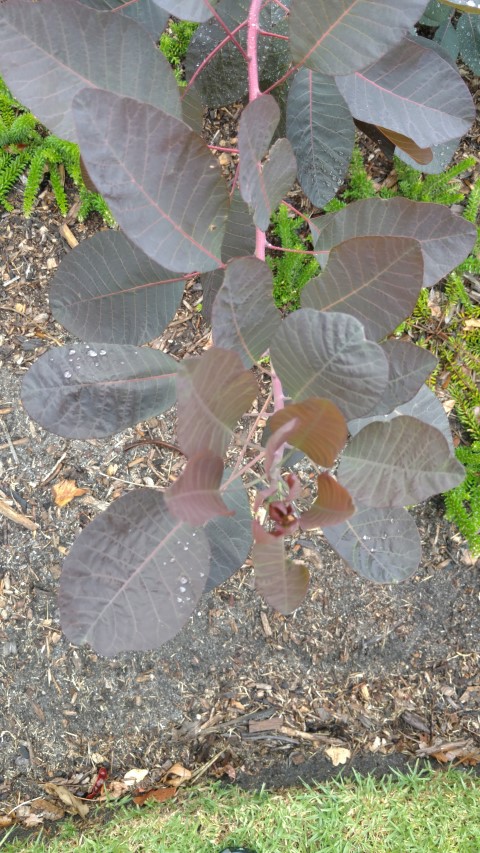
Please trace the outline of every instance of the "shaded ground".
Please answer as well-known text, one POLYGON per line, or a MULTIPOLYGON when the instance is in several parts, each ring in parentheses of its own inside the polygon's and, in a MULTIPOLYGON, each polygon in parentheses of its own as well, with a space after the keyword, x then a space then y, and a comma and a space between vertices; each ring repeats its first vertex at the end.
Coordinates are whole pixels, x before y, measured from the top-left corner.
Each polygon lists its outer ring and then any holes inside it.
MULTIPOLYGON (((63 221, 46 192, 28 223, 20 213, 21 195, 15 196, 15 212, 0 216, 0 368, 0 497, 38 525, 34 531, 0 513, 0 793, 6 812, 17 802, 43 793, 40 784, 51 778, 70 778, 78 771, 91 772, 92 764, 107 759, 116 777, 132 767, 147 767, 154 782, 169 759, 193 768, 218 755, 209 772, 230 778, 285 784, 311 766, 335 769, 324 749, 349 749, 351 759, 377 765, 431 752, 446 760, 466 763, 480 761, 480 575, 459 536, 443 519, 441 499, 415 512, 424 545, 424 558, 418 575, 400 587, 378 588, 353 575, 318 536, 316 550, 301 543, 313 577, 306 601, 292 617, 284 617, 268 608, 254 591, 252 569, 247 565, 231 581, 204 598, 182 635, 155 653, 130 654, 106 661, 87 648, 75 648, 64 639, 59 628, 56 589, 63 558, 82 526, 130 487, 163 485, 179 461, 164 450, 143 446, 125 454, 123 445, 152 433, 168 441, 174 437, 168 414, 106 441, 67 441, 45 432, 28 418, 19 400, 21 378, 43 349, 69 340, 48 314, 46 283, 68 246, 58 231, 63 221), (52 485, 69 478, 86 492, 61 509, 55 504, 52 485)), ((154 344, 176 354, 203 348, 209 334, 194 308, 199 293, 192 289, 170 330, 154 344)), ((71 230, 80 240, 99 223, 86 227, 70 221, 71 230)))

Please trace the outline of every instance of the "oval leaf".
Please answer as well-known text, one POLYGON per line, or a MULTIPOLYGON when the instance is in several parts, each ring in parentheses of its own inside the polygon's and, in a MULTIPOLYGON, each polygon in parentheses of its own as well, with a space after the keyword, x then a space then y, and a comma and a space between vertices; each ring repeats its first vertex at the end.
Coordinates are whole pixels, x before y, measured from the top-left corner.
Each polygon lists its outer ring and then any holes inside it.
POLYGON ((209 451, 203 451, 191 457, 182 473, 165 495, 168 508, 172 515, 194 526, 201 526, 217 515, 228 516, 235 514, 223 503, 219 490, 224 470, 222 458, 209 451))
POLYGON ((279 429, 293 421, 291 428, 286 432, 282 431, 282 440, 303 451, 315 463, 327 468, 331 467, 334 463, 336 458, 346 443, 348 433, 345 418, 336 406, 329 400, 317 398, 310 398, 302 402, 289 405, 273 414, 269 419, 268 423, 273 435, 267 444, 267 448, 265 465, 268 473, 269 445, 279 429))
POLYGON ((192 613, 204 588, 208 569, 209 549, 206 537, 202 529, 194 531, 169 513, 163 495, 152 489, 141 489, 129 493, 112 503, 108 509, 96 517, 75 541, 62 569, 59 599, 63 631, 71 641, 78 644, 89 643, 100 655, 113 656, 123 651, 146 650, 158 647, 176 635, 192 613))
POLYGON ((209 349, 199 358, 186 359, 178 366, 177 392, 178 402, 178 431, 179 445, 187 457, 203 450, 211 450, 219 456, 223 455, 230 440, 232 431, 237 421, 249 408, 258 392, 257 384, 252 374, 244 368, 237 353, 218 348, 209 349))
POLYGON ((427 148, 465 134, 469 129, 474 119, 475 109, 469 90, 456 69, 433 49, 428 48, 407 37, 402 43, 361 73, 336 78, 337 85, 355 118, 409 136, 420 148, 427 148))
POLYGON ((289 315, 283 322, 275 336, 270 349, 272 362, 287 393, 295 400, 300 401, 312 396, 325 397, 335 403, 346 418, 354 417, 353 412, 364 415, 374 406, 386 387, 388 375, 388 363, 379 345, 366 340, 362 323, 346 314, 318 312, 312 309, 301 309, 289 315))
POLYGON ((76 336, 84 340, 100 340, 107 343, 128 344, 142 344, 158 336, 172 319, 179 304, 185 285, 185 278, 172 273, 153 261, 125 237, 121 232, 109 230, 99 232, 89 239, 83 241, 64 258, 52 282, 49 302, 54 318, 76 336))
POLYGON ((131 4, 130 0, 79 0, 82 4, 100 11, 108 11, 117 12, 131 18, 144 27, 157 42, 164 29, 169 17, 168 13, 155 4, 155 0, 145 0, 141 3, 131 4))
POLYGON ((75 0, 43 0, 39 4, 24 0, 12 3, 3 3, 0 19, 0 68, 7 85, 21 102, 26 104, 50 131, 63 138, 79 142, 70 106, 76 94, 87 87, 103 89, 141 100, 181 119, 181 106, 177 83, 168 62, 144 28, 122 14, 109 14, 89 8, 75 0))
POLYGON ((341 459, 338 474, 339 481, 345 486, 355 499, 369 507, 390 507, 416 504, 438 493, 447 491, 461 483, 466 473, 460 462, 450 454, 447 442, 440 431, 410 416, 401 416, 386 422, 374 422, 365 427, 351 440, 341 459))
POLYGON ((296 74, 290 87, 287 100, 286 134, 292 146, 297 162, 298 179, 303 190, 315 206, 322 207, 333 198, 344 179, 350 162, 354 141, 354 124, 349 110, 333 79, 325 75, 302 68, 296 74))
POLYGON ((222 265, 220 255, 228 208, 228 192, 219 167, 203 140, 181 121, 151 106, 129 98, 122 98, 105 91, 85 90, 75 97, 73 106, 83 157, 90 176, 107 202, 113 215, 128 237, 153 260, 176 272, 208 271, 222 265))
MULTIPOLYGON (((367 199, 352 203, 334 215, 329 216, 325 226, 321 227, 314 248, 324 252, 349 239, 362 236, 390 236, 414 238, 420 242, 424 259, 424 270, 423 285, 429 287, 437 282, 463 261, 472 250, 476 240, 476 227, 465 219, 453 213, 446 206, 420 202, 415 202, 400 197, 386 200, 377 198, 367 199)), ((325 261, 320 255, 319 259, 324 265, 325 261)))
POLYGON ((395 0, 384 0, 381 4, 372 0, 295 0, 290 15, 290 39, 293 58, 297 64, 305 64, 308 68, 332 75, 346 75, 369 64, 380 57, 392 46, 398 43, 420 17, 425 8, 425 0, 403 0, 402 4, 395 0))
POLYGON ((346 562, 360 575, 368 580, 380 583, 390 583, 404 581, 417 570, 421 557, 421 542, 415 522, 404 508, 382 509, 360 509, 347 521, 333 527, 323 527, 323 533, 329 543, 346 562))
POLYGON ((363 323, 367 337, 377 341, 381 340, 411 314, 416 304, 423 280, 423 257, 420 244, 412 238, 388 237, 361 237, 348 240, 334 247, 330 253, 327 267, 324 273, 307 284, 301 294, 302 306, 325 311, 342 311, 355 317, 363 323))
POLYGON ((25 377, 22 387, 22 401, 30 416, 51 432, 70 438, 87 438, 108 436, 170 408, 175 403, 175 381, 178 364, 169 356, 157 350, 116 345, 80 344, 73 347, 59 347, 46 353, 35 362, 25 377))
POLYGON ((384 342, 381 346, 389 361, 389 374, 388 383, 382 397, 373 409, 371 414, 387 414, 400 405, 409 401, 416 395, 436 366, 437 360, 429 351, 406 340, 398 340, 392 339, 384 342))
POLYGON ((227 266, 222 286, 215 299, 212 312, 212 332, 215 345, 237 352, 245 366, 249 367, 264 354, 281 322, 281 315, 273 302, 273 275, 267 264, 254 257, 246 257, 231 261, 227 266))
POLYGON ((394 409, 386 414, 374 414, 370 416, 348 421, 348 430, 353 437, 365 426, 374 422, 380 422, 384 423, 402 415, 408 415, 434 427, 441 432, 447 442, 450 453, 454 454, 454 447, 448 419, 441 403, 432 390, 423 384, 417 394, 410 400, 400 405, 395 405, 394 409))
POLYGON ((309 510, 302 513, 299 520, 300 528, 304 530, 339 524, 354 514, 355 508, 351 497, 347 490, 342 486, 327 472, 322 472, 317 479, 317 497, 309 510))
POLYGON ((298 608, 304 599, 309 585, 309 572, 305 564, 285 559, 285 545, 283 537, 277 537, 273 536, 263 529, 258 523, 254 521, 254 544, 252 558, 255 569, 255 585, 257 589, 269 604, 284 615, 291 613, 298 608))
POLYGON ((233 469, 226 469, 220 489, 222 498, 226 505, 234 514, 230 516, 218 516, 210 521, 204 528, 211 552, 210 571, 205 589, 206 592, 220 585, 242 567, 249 554, 252 542, 252 523, 249 497, 240 475, 230 482, 233 469))

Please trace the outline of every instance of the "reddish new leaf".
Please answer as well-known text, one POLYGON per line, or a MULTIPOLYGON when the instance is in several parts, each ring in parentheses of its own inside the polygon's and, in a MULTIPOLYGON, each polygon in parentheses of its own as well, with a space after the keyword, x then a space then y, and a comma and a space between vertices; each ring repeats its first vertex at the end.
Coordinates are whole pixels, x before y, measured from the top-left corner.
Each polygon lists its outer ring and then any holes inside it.
POLYGON ((327 472, 322 472, 317 479, 317 497, 309 510, 302 513, 299 520, 300 527, 305 530, 338 524, 344 522, 356 511, 351 497, 347 490, 343 487, 327 472))
POLYGON ((282 429, 281 436, 282 443, 286 442, 301 450, 315 462, 323 467, 330 468, 334 463, 336 458, 346 443, 348 432, 345 418, 336 405, 329 400, 312 397, 301 402, 292 404, 274 413, 269 420, 269 426, 273 434, 267 443, 266 456, 266 466, 267 474, 269 469, 268 460, 276 443, 275 438, 278 430, 291 422, 291 428, 287 431, 282 429))
POLYGON ((199 451, 210 449, 219 456, 223 455, 228 445, 234 426, 243 413, 248 410, 258 392, 257 384, 252 374, 244 369, 239 356, 234 352, 218 348, 209 349, 199 358, 185 359, 179 366, 177 377, 178 423, 179 446, 188 458, 199 451))
POLYGON ((219 489, 224 469, 222 458, 209 451, 203 451, 191 457, 182 473, 165 495, 166 502, 171 513, 178 518, 194 526, 201 526, 217 516, 230 516, 235 514, 223 502, 219 489))
POLYGON ((258 522, 254 521, 254 542, 252 557, 255 569, 255 580, 256 588, 270 605, 286 615, 298 608, 304 599, 308 588, 309 580, 308 568, 302 563, 285 559, 285 545, 283 537, 275 537, 262 528, 258 522))

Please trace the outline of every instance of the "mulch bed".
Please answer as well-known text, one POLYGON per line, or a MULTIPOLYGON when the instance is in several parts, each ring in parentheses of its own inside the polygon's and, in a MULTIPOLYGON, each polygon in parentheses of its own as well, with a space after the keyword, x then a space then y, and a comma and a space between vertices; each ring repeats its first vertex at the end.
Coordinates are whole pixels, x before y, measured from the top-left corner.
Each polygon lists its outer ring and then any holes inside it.
MULTIPOLYGON (((1 692, 0 723, 0 815, 21 801, 42 795, 44 782, 88 779, 97 763, 109 761, 112 778, 120 779, 130 768, 146 768, 149 775, 141 784, 156 784, 173 761, 191 769, 204 767, 204 774, 255 785, 264 782, 279 786, 354 765, 380 769, 427 755, 440 762, 474 767, 480 760, 480 575, 460 535, 444 519, 441 498, 414 510, 425 549, 420 571, 402 586, 378 587, 361 580, 337 558, 319 534, 313 544, 300 540, 296 547, 309 563, 312 580, 305 603, 289 618, 272 611, 256 593, 249 562, 229 582, 203 598, 183 633, 158 651, 102 659, 90 649, 73 647, 60 632, 56 593, 62 560, 81 529, 99 512, 127 490, 141 485, 162 487, 176 476, 182 461, 165 448, 142 444, 125 453, 124 446, 152 437, 175 441, 175 418, 169 412, 105 441, 69 441, 47 433, 29 419, 20 402, 20 384, 25 371, 47 347, 73 342, 48 313, 47 284, 74 237, 81 241, 104 225, 94 218, 84 225, 57 212, 48 189, 43 192, 29 221, 21 214, 21 189, 13 193, 14 212, 0 214, 0 274, 3 284, 0 300, 0 663, 1 692), (54 486, 71 479, 79 493, 65 506, 57 505, 54 486)), ((202 295, 196 282, 191 282, 173 324, 152 344, 178 357, 199 352, 209 343, 209 330, 196 309, 202 295)), ((371 171, 376 180, 385 180, 383 160, 371 171)))

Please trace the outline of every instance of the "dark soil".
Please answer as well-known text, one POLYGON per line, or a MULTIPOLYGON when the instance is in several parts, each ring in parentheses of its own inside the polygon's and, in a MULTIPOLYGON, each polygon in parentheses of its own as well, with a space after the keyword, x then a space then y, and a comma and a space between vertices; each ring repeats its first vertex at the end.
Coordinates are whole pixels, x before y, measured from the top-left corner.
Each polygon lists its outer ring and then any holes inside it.
MULTIPOLYGON (((151 435, 174 440, 174 420, 168 414, 105 441, 68 441, 47 433, 29 419, 20 402, 20 383, 27 368, 46 348, 70 341, 48 313, 47 282, 68 247, 58 230, 65 223, 45 191, 28 222, 21 213, 21 192, 16 191, 14 212, 0 215, 0 273, 3 283, 0 299, 0 496, 18 515, 13 521, 0 513, 0 811, 8 812, 16 803, 43 794, 42 783, 55 778, 72 779, 102 761, 110 762, 112 779, 135 767, 147 768, 154 783, 171 760, 194 770, 218 756, 205 773, 256 785, 262 782, 280 787, 299 779, 338 773, 330 747, 348 748, 347 763, 380 771, 421 755, 434 755, 441 761, 472 765, 480 761, 480 574, 459 534, 444 519, 441 498, 414 511, 425 548, 420 571, 400 586, 380 587, 361 580, 340 561, 321 537, 300 544, 313 578, 304 604, 289 618, 272 611, 255 592, 251 567, 247 564, 229 582, 203 598, 183 633, 158 651, 103 659, 88 648, 73 647, 60 632, 56 592, 62 561, 79 531, 114 499, 137 485, 162 486, 180 462, 165 449, 141 446, 125 454, 124 445, 151 435), (52 485, 69 478, 86 491, 61 508, 55 503, 52 485), (23 526, 25 518, 35 521, 35 530, 23 526)), ((192 284, 174 323, 154 345, 178 355, 202 350, 208 339, 208 329, 194 309, 200 295, 192 284)), ((79 241, 102 225, 98 221, 82 225, 70 219, 70 229, 79 241)))

